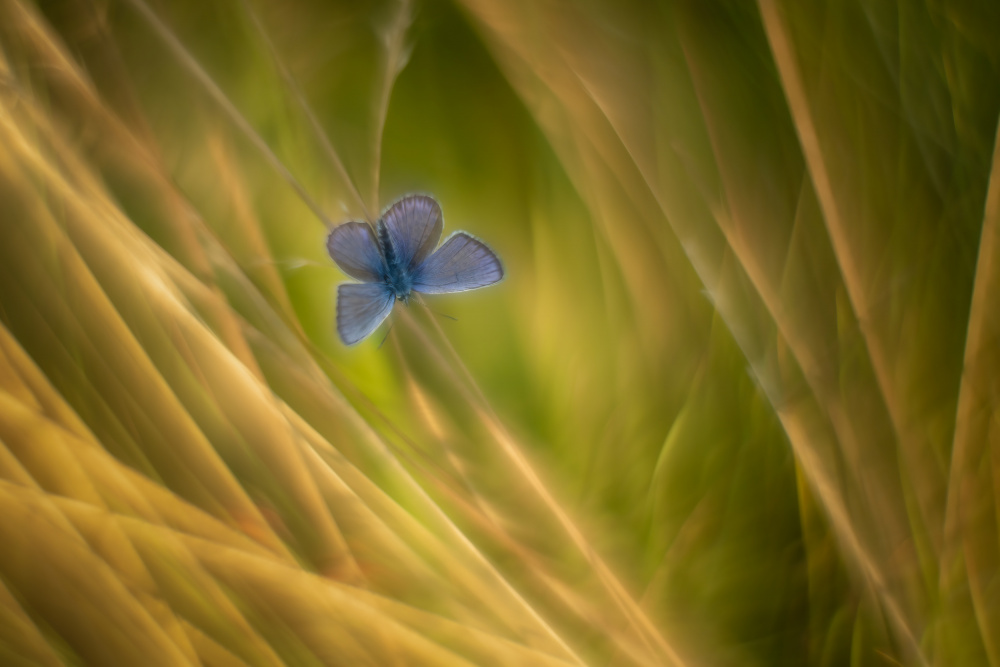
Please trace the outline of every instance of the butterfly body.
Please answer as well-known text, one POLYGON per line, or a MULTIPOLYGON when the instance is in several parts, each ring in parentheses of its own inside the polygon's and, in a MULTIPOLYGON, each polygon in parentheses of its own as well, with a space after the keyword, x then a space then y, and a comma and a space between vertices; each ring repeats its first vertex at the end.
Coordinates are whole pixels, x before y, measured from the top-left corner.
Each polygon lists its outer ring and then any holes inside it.
POLYGON ((455 232, 438 247, 443 227, 443 218, 440 207, 434 199, 425 195, 409 195, 393 203, 376 222, 374 230, 367 222, 351 221, 334 228, 327 238, 327 250, 342 271, 362 282, 341 284, 338 288, 337 313, 337 330, 342 341, 350 346, 369 336, 389 314, 396 299, 407 304, 413 292, 430 293, 448 293, 470 290, 496 283, 503 278, 504 272, 498 256, 481 241, 464 232, 455 232))
POLYGON ((406 304, 409 300, 412 291, 413 283, 412 276, 408 268, 402 264, 396 252, 387 226, 381 219, 376 226, 376 237, 385 262, 385 273, 382 280, 392 292, 396 299, 406 304))

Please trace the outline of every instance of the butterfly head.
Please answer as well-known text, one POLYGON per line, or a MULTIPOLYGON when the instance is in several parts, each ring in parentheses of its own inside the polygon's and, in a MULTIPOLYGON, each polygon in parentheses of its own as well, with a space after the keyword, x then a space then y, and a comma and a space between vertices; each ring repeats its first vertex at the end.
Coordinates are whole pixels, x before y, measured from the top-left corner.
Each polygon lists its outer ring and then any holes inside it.
POLYGON ((405 291, 394 291, 397 300, 402 302, 404 305, 408 305, 408 303, 412 294, 412 290, 408 289, 405 291))

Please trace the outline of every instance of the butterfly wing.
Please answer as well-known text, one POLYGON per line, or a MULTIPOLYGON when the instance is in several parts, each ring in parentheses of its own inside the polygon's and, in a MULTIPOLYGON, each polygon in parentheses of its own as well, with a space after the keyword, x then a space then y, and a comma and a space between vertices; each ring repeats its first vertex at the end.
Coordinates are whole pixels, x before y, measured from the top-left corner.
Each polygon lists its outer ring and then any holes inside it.
POLYGON ((490 285, 501 280, 504 275, 503 268, 497 255, 481 241, 464 232, 457 232, 452 235, 414 271, 413 290, 425 293, 444 293, 464 291, 490 285))
POLYGON ((345 345, 355 345, 373 332, 391 312, 395 296, 384 283, 346 283, 338 286, 337 311, 337 331, 345 345))
POLYGON ((348 222, 335 227, 327 236, 327 250, 331 257, 344 272, 354 278, 367 282, 381 282, 384 271, 384 264, 373 232, 370 226, 363 222, 348 222))
POLYGON ((392 204, 381 218, 388 230, 395 254, 400 266, 408 270, 413 270, 430 255, 439 241, 443 230, 443 218, 440 206, 433 198, 425 195, 409 195, 392 204))

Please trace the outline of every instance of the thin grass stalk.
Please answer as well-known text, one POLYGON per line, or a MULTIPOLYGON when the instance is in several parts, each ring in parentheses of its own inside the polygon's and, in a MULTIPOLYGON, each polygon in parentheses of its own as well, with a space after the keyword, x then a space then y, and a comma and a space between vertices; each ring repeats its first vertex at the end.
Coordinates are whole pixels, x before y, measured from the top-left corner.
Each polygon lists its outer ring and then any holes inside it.
POLYGON ((408 62, 409 54, 406 45, 406 36, 413 19, 413 11, 410 0, 397 0, 398 4, 389 23, 382 35, 384 47, 384 60, 381 79, 375 105, 376 112, 374 125, 375 129, 372 156, 370 211, 380 211, 380 181, 382 169, 382 159, 384 130, 393 88, 400 73, 408 62))
POLYGON ((145 21, 174 57, 197 81, 230 120, 290 186, 313 213, 329 230, 335 226, 327 215, 288 168, 254 129, 250 123, 162 20, 143 0, 128 0, 129 3, 145 21))
MULTIPOLYGON (((273 63, 298 106, 306 118, 315 137, 319 142, 330 163, 347 187, 362 211, 366 220, 372 221, 373 212, 378 212, 376 200, 376 208, 369 209, 354 180, 349 174, 339 154, 333 146, 318 120, 294 77, 278 54, 276 49, 249 0, 242 0, 244 9, 271 57, 273 63)), ((375 189, 377 193, 377 179, 375 189)))
MULTIPOLYGON (((996 545, 987 548, 999 511, 994 507, 991 496, 996 493, 996 479, 988 479, 997 459, 996 418, 993 411, 1000 400, 994 381, 994 370, 999 360, 995 347, 1000 339, 1000 325, 993 299, 1000 286, 1000 125, 998 125, 986 199, 965 346, 963 370, 959 392, 950 466, 944 528, 945 547, 942 553, 940 586, 943 603, 948 606, 969 587, 981 638, 992 666, 1000 664, 1000 646, 995 639, 1000 631, 1000 617, 991 610, 984 587, 989 587, 989 564, 997 555, 996 545)), ((961 609, 953 609, 954 617, 944 619, 947 624, 961 623, 961 609)))

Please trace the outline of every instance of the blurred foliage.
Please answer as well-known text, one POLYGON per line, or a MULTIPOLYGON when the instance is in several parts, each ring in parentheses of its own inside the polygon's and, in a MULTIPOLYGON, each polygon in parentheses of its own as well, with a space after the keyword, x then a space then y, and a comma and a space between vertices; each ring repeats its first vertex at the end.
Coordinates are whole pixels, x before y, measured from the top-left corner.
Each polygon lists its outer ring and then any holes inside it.
POLYGON ((0 0, 0 664, 1000 665, 1000 384, 1000 316, 992 301, 1000 285, 1000 158, 996 150, 1000 92, 1000 4, 967 0, 796 2, 544 0, 311 1, 0 0), (323 252, 327 228, 348 219, 373 219, 388 201, 419 190, 441 201, 447 232, 464 228, 491 243, 509 274, 501 286, 395 309, 392 329, 348 350, 334 336, 334 287, 344 279, 323 252))

